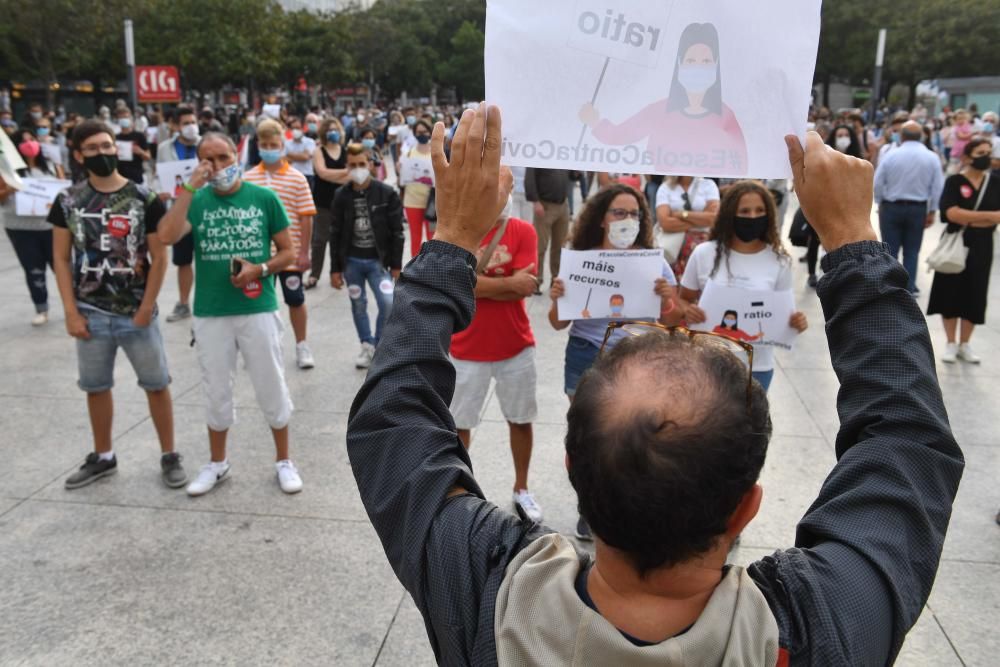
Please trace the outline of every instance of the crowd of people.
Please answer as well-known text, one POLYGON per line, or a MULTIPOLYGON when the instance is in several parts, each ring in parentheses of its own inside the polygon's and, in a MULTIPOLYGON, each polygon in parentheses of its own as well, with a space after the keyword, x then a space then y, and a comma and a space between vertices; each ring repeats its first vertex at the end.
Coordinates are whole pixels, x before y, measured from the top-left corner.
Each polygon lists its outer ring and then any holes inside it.
MULTIPOLYGON (((187 106, 135 113, 123 103, 86 120, 32 106, 20 122, 0 111, 0 122, 28 165, 21 176, 72 179, 46 217, 17 214, 11 185, 0 190, 4 226, 22 265, 39 327, 48 320, 46 265, 55 269, 69 333, 77 339, 81 388, 87 393, 94 433, 94 451, 66 486, 79 487, 116 469, 110 439, 113 350, 123 347, 146 391, 163 450, 163 480, 175 487, 187 480, 173 443, 167 364, 155 304, 167 271, 169 245, 180 299, 164 318, 169 324, 192 319, 206 399, 211 461, 187 487, 192 496, 207 492, 229 472, 225 436, 233 421, 232 384, 237 354, 242 354, 275 438, 280 488, 294 493, 302 481, 287 452, 291 401, 284 377, 277 287, 289 312, 298 369, 308 370, 318 363, 308 341, 307 293, 321 286, 327 254, 330 286, 347 291, 360 348, 355 368, 368 369, 384 334, 401 270, 435 234, 438 204, 433 180, 400 181, 402 159, 431 165, 431 137, 435 123, 443 122, 445 153, 456 130, 455 109, 410 108, 299 112, 275 103, 223 117, 187 106), (156 167, 181 160, 198 161, 189 179, 163 183, 156 167), (369 311, 369 295, 375 302, 374 324, 369 311)), ((566 290, 560 275, 561 250, 661 249, 664 265, 649 287, 661 299, 661 325, 702 324, 707 316, 698 303, 708 283, 773 292, 792 288, 792 260, 781 238, 790 200, 788 182, 513 168, 510 200, 481 246, 475 320, 452 341, 451 358, 459 378, 452 408, 462 442, 469 448, 488 389, 494 381, 508 427, 514 468, 513 505, 524 516, 541 522, 542 507, 527 485, 536 413, 535 344, 525 300, 544 293, 552 301, 548 321, 555 330, 568 330, 564 364, 564 394, 573 402, 579 382, 601 354, 629 336, 623 329, 607 333, 611 318, 560 319, 558 305, 566 290)), ((1000 220, 1000 182, 990 186, 990 170, 1000 168, 996 113, 973 115, 962 109, 931 118, 920 108, 888 117, 883 130, 870 125, 859 110, 813 110, 810 121, 827 145, 840 153, 873 163, 882 239, 905 266, 914 295, 923 231, 940 217, 949 232, 962 232, 969 254, 964 272, 935 275, 927 314, 942 314, 948 342, 942 361, 980 363, 970 344, 974 328, 984 322, 993 247, 992 231, 1000 220)), ((773 378, 774 351, 739 329, 734 311, 716 328, 753 347, 753 376, 766 392, 773 378)), ((799 210, 806 238, 809 286, 818 287, 819 237, 799 210)), ((805 315, 796 311, 788 324, 800 333, 809 327, 805 315)), ((575 534, 589 540, 591 530, 582 516, 575 534)))

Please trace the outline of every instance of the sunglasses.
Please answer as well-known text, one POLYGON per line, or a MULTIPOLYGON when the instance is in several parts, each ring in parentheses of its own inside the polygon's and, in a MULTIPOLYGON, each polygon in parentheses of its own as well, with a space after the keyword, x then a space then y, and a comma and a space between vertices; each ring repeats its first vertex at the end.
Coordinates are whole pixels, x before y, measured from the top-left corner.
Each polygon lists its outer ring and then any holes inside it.
POLYGON ((636 321, 617 321, 609 323, 599 352, 599 356, 603 355, 615 331, 620 329, 627 334, 633 336, 652 335, 685 336, 690 343, 709 346, 716 349, 721 349, 735 356, 745 363, 747 370, 746 401, 748 413, 752 404, 752 385, 753 345, 744 341, 739 341, 717 333, 705 331, 697 331, 678 326, 669 327, 656 322, 636 321))
POLYGON ((693 210, 689 195, 687 192, 682 192, 682 198, 684 203, 683 206, 684 210, 691 211, 693 210))

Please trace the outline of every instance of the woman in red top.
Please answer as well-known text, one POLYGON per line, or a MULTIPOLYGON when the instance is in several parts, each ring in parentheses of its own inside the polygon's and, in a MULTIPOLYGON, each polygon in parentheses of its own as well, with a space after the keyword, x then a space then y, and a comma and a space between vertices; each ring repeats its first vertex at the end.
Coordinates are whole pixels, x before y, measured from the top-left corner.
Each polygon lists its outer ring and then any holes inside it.
POLYGON ((752 336, 738 328, 738 312, 731 310, 727 310, 724 314, 722 323, 713 329, 713 333, 719 334, 735 340, 738 340, 752 343, 763 339, 764 335, 762 331, 757 336, 752 336))
POLYGON ((688 25, 681 37, 668 98, 653 103, 619 125, 602 118, 592 104, 583 105, 579 118, 588 126, 596 140, 609 145, 629 145, 647 139, 647 149, 658 172, 699 175, 723 171, 729 176, 747 175, 748 163, 746 143, 739 123, 732 111, 722 102, 720 54, 718 32, 712 23, 688 25))

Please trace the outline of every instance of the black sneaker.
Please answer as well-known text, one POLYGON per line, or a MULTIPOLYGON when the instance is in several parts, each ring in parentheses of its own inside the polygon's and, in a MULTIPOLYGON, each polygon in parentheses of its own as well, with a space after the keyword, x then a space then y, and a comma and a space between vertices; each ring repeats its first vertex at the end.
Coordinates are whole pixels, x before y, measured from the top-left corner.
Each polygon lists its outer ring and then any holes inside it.
POLYGON ((578 540, 585 541, 592 541, 593 539, 589 525, 585 519, 581 516, 578 520, 575 531, 575 535, 578 540))
POLYGON ((114 456, 109 460, 101 460, 97 453, 91 453, 87 455, 85 462, 78 471, 66 479, 65 484, 65 489, 76 489, 87 485, 103 477, 117 473, 117 462, 114 456))
POLYGON ((816 275, 809 275, 808 280, 807 282, 809 287, 814 288, 816 288, 818 284, 818 280, 816 275))
POLYGON ((171 488, 178 488, 185 485, 187 481, 187 475, 181 464, 182 456, 175 452, 161 455, 161 472, 164 483, 171 488))

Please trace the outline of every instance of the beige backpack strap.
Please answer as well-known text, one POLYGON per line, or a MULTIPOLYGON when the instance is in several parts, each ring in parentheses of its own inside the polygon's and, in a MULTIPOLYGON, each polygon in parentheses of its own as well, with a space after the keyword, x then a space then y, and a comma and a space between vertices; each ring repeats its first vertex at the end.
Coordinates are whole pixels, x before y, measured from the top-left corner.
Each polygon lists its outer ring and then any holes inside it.
POLYGON ((477 267, 477 274, 482 276, 485 272, 507 228, 510 218, 506 218, 503 222, 495 234, 486 248, 477 267))

